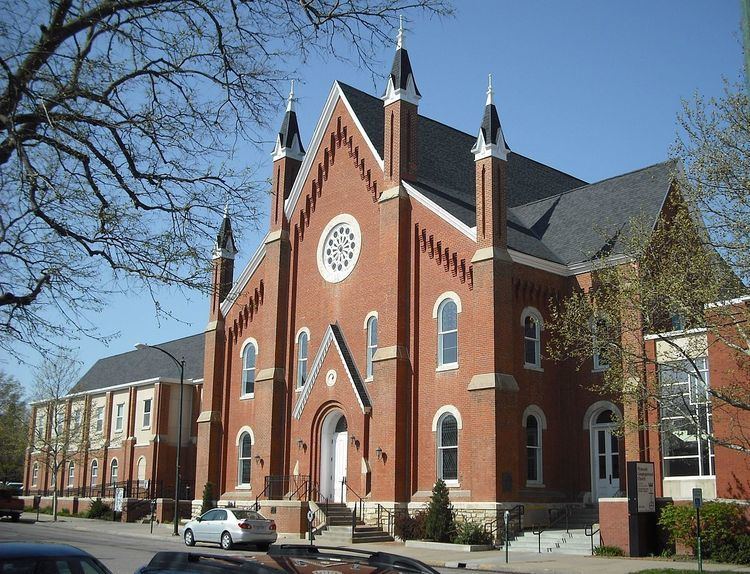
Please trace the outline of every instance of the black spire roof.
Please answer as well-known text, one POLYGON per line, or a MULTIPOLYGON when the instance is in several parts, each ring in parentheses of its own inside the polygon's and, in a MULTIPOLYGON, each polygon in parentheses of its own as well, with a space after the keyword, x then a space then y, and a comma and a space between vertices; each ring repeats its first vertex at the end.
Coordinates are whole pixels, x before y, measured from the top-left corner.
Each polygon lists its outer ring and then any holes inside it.
POLYGON ((294 147, 295 135, 301 152, 302 154, 305 151, 303 147, 297 120, 296 113, 293 108, 291 109, 288 108, 285 114, 278 136, 278 141, 281 149, 294 147))
POLYGON ((498 112, 496 107, 492 101, 489 101, 485 107, 481 126, 481 130, 486 144, 505 144, 506 149, 510 149, 507 145, 503 135, 503 142, 498 142, 498 135, 502 133, 498 112))
POLYGON ((234 241, 230 218, 227 212, 225 212, 224 217, 217 236, 217 247, 220 249, 227 249, 231 241, 231 246, 234 247, 234 241))
POLYGON ((416 84, 408 55, 408 51, 404 48, 400 47, 396 51, 393 62, 390 76, 393 83, 394 89, 406 89, 408 84, 408 79, 410 74, 414 83, 414 88, 417 95, 421 97, 421 95, 416 84))

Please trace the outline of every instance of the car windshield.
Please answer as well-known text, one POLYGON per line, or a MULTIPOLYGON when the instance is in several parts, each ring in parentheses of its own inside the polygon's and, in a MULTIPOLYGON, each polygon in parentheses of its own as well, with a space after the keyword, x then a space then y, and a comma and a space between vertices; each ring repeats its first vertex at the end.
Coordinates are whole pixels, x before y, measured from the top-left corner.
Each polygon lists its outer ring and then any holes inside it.
POLYGON ((255 520, 262 520, 265 518, 256 512, 245 510, 234 510, 233 512, 237 519, 244 520, 244 519, 255 520))
POLYGON ((34 574, 40 572, 47 574, 68 574, 72 573, 91 574, 111 574, 92 559, 85 557, 62 557, 58 558, 21 558, 0 560, 0 573, 5 574, 34 574))

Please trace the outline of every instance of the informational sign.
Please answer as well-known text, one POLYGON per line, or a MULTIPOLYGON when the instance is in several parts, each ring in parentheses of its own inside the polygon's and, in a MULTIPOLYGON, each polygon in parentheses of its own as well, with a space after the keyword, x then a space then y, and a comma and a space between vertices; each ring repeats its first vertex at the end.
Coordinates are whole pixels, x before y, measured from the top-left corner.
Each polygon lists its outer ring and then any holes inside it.
POLYGON ((648 513, 656 511, 655 500, 655 491, 654 464, 650 462, 631 462, 627 462, 627 475, 629 511, 630 514, 648 513))
POLYGON ((313 522, 315 515, 315 514, 312 510, 308 510, 307 514, 307 518, 309 522, 313 522))
POLYGON ((702 505, 702 488, 693 488, 692 492, 693 504, 696 509, 700 509, 702 505))
POLYGON ((115 488, 114 508, 112 509, 116 512, 122 512, 123 503, 124 497, 124 488, 115 488))

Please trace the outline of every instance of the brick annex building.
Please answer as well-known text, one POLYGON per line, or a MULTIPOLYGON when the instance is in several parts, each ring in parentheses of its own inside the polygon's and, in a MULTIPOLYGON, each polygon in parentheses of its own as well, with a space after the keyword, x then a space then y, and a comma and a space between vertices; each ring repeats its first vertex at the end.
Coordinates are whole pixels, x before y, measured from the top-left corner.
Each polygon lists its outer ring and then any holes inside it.
MULTIPOLYGON (((236 249, 229 216, 224 217, 213 256, 213 292, 204 340, 203 381, 195 373, 195 410, 187 440, 195 439, 195 467, 184 472, 198 498, 207 481, 216 485, 220 504, 267 506, 283 532, 304 532, 308 501, 363 502, 365 519, 371 521, 379 510, 416 509, 425 503, 437 478, 445 479, 456 510, 487 522, 518 503, 525 506, 527 527, 554 506, 591 504, 624 494, 626 460, 650 460, 657 464, 657 495, 685 499, 693 486, 703 486, 706 498, 748 498, 750 474, 746 457, 725 450, 716 456, 697 431, 662 449, 658 432, 619 440, 614 432, 624 407, 590 391, 607 367, 597 356, 583 369, 544 358, 549 300, 589 286, 595 258, 609 248, 612 264, 623 263, 622 246, 602 233, 619 229, 637 216, 659 220, 680 168, 669 161, 591 184, 509 150, 489 86, 478 134, 466 134, 419 114, 420 94, 401 33, 384 96, 375 97, 339 82, 334 83, 306 151, 302 145, 292 93, 274 151, 269 231, 243 271, 234 274, 236 249)), ((717 383, 728 358, 708 357, 701 363, 717 383)), ((154 480, 174 475, 169 458, 148 468, 154 480)), ((28 457, 26 485, 30 483, 33 456, 28 457)), ((671 359, 652 341, 652 353, 671 359)), ((126 403, 139 409, 135 390, 126 403)))
MULTIPOLYGON (((377 98, 337 81, 333 86, 306 151, 302 146, 292 93, 273 154, 272 196, 268 234, 237 278, 232 265, 236 250, 228 217, 223 221, 214 256, 214 292, 207 331, 202 409, 198 422, 196 484, 218 483, 222 501, 240 503, 285 495, 294 500, 307 490, 315 500, 364 501, 367 509, 416 508, 426 501, 437 477, 446 481, 455 507, 492 520, 499 510, 524 503, 528 516, 563 503, 589 503, 623 494, 625 460, 660 460, 659 438, 622 441, 612 433, 624 407, 588 391, 607 367, 596 358, 583 370, 544 359, 549 300, 589 286, 594 257, 609 248, 613 265, 623 261, 620 244, 605 237, 638 216, 659 220, 680 166, 669 161, 590 185, 508 149, 490 87, 477 135, 469 135, 419 114, 420 91, 401 34, 384 95, 377 98)), ((704 485, 708 497, 731 497, 730 482, 748 487, 747 461, 739 454, 727 466, 731 474, 703 463, 708 446, 694 435, 685 437, 664 475, 659 471, 657 495, 682 496, 690 485, 704 485)))

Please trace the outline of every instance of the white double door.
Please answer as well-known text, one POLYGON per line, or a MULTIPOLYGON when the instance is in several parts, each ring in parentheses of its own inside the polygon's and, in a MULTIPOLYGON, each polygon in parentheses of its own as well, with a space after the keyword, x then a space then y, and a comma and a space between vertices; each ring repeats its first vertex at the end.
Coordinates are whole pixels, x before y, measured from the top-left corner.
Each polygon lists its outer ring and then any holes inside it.
POLYGON ((331 502, 346 502, 346 488, 345 484, 347 473, 347 460, 348 432, 345 420, 343 416, 338 419, 329 416, 329 419, 324 422, 322 435, 321 464, 321 492, 324 498, 331 502))
POLYGON ((591 432, 592 444, 592 463, 594 487, 594 501, 601 498, 614 497, 620 490, 619 461, 619 442, 617 436, 613 434, 614 425, 594 425, 591 432))

